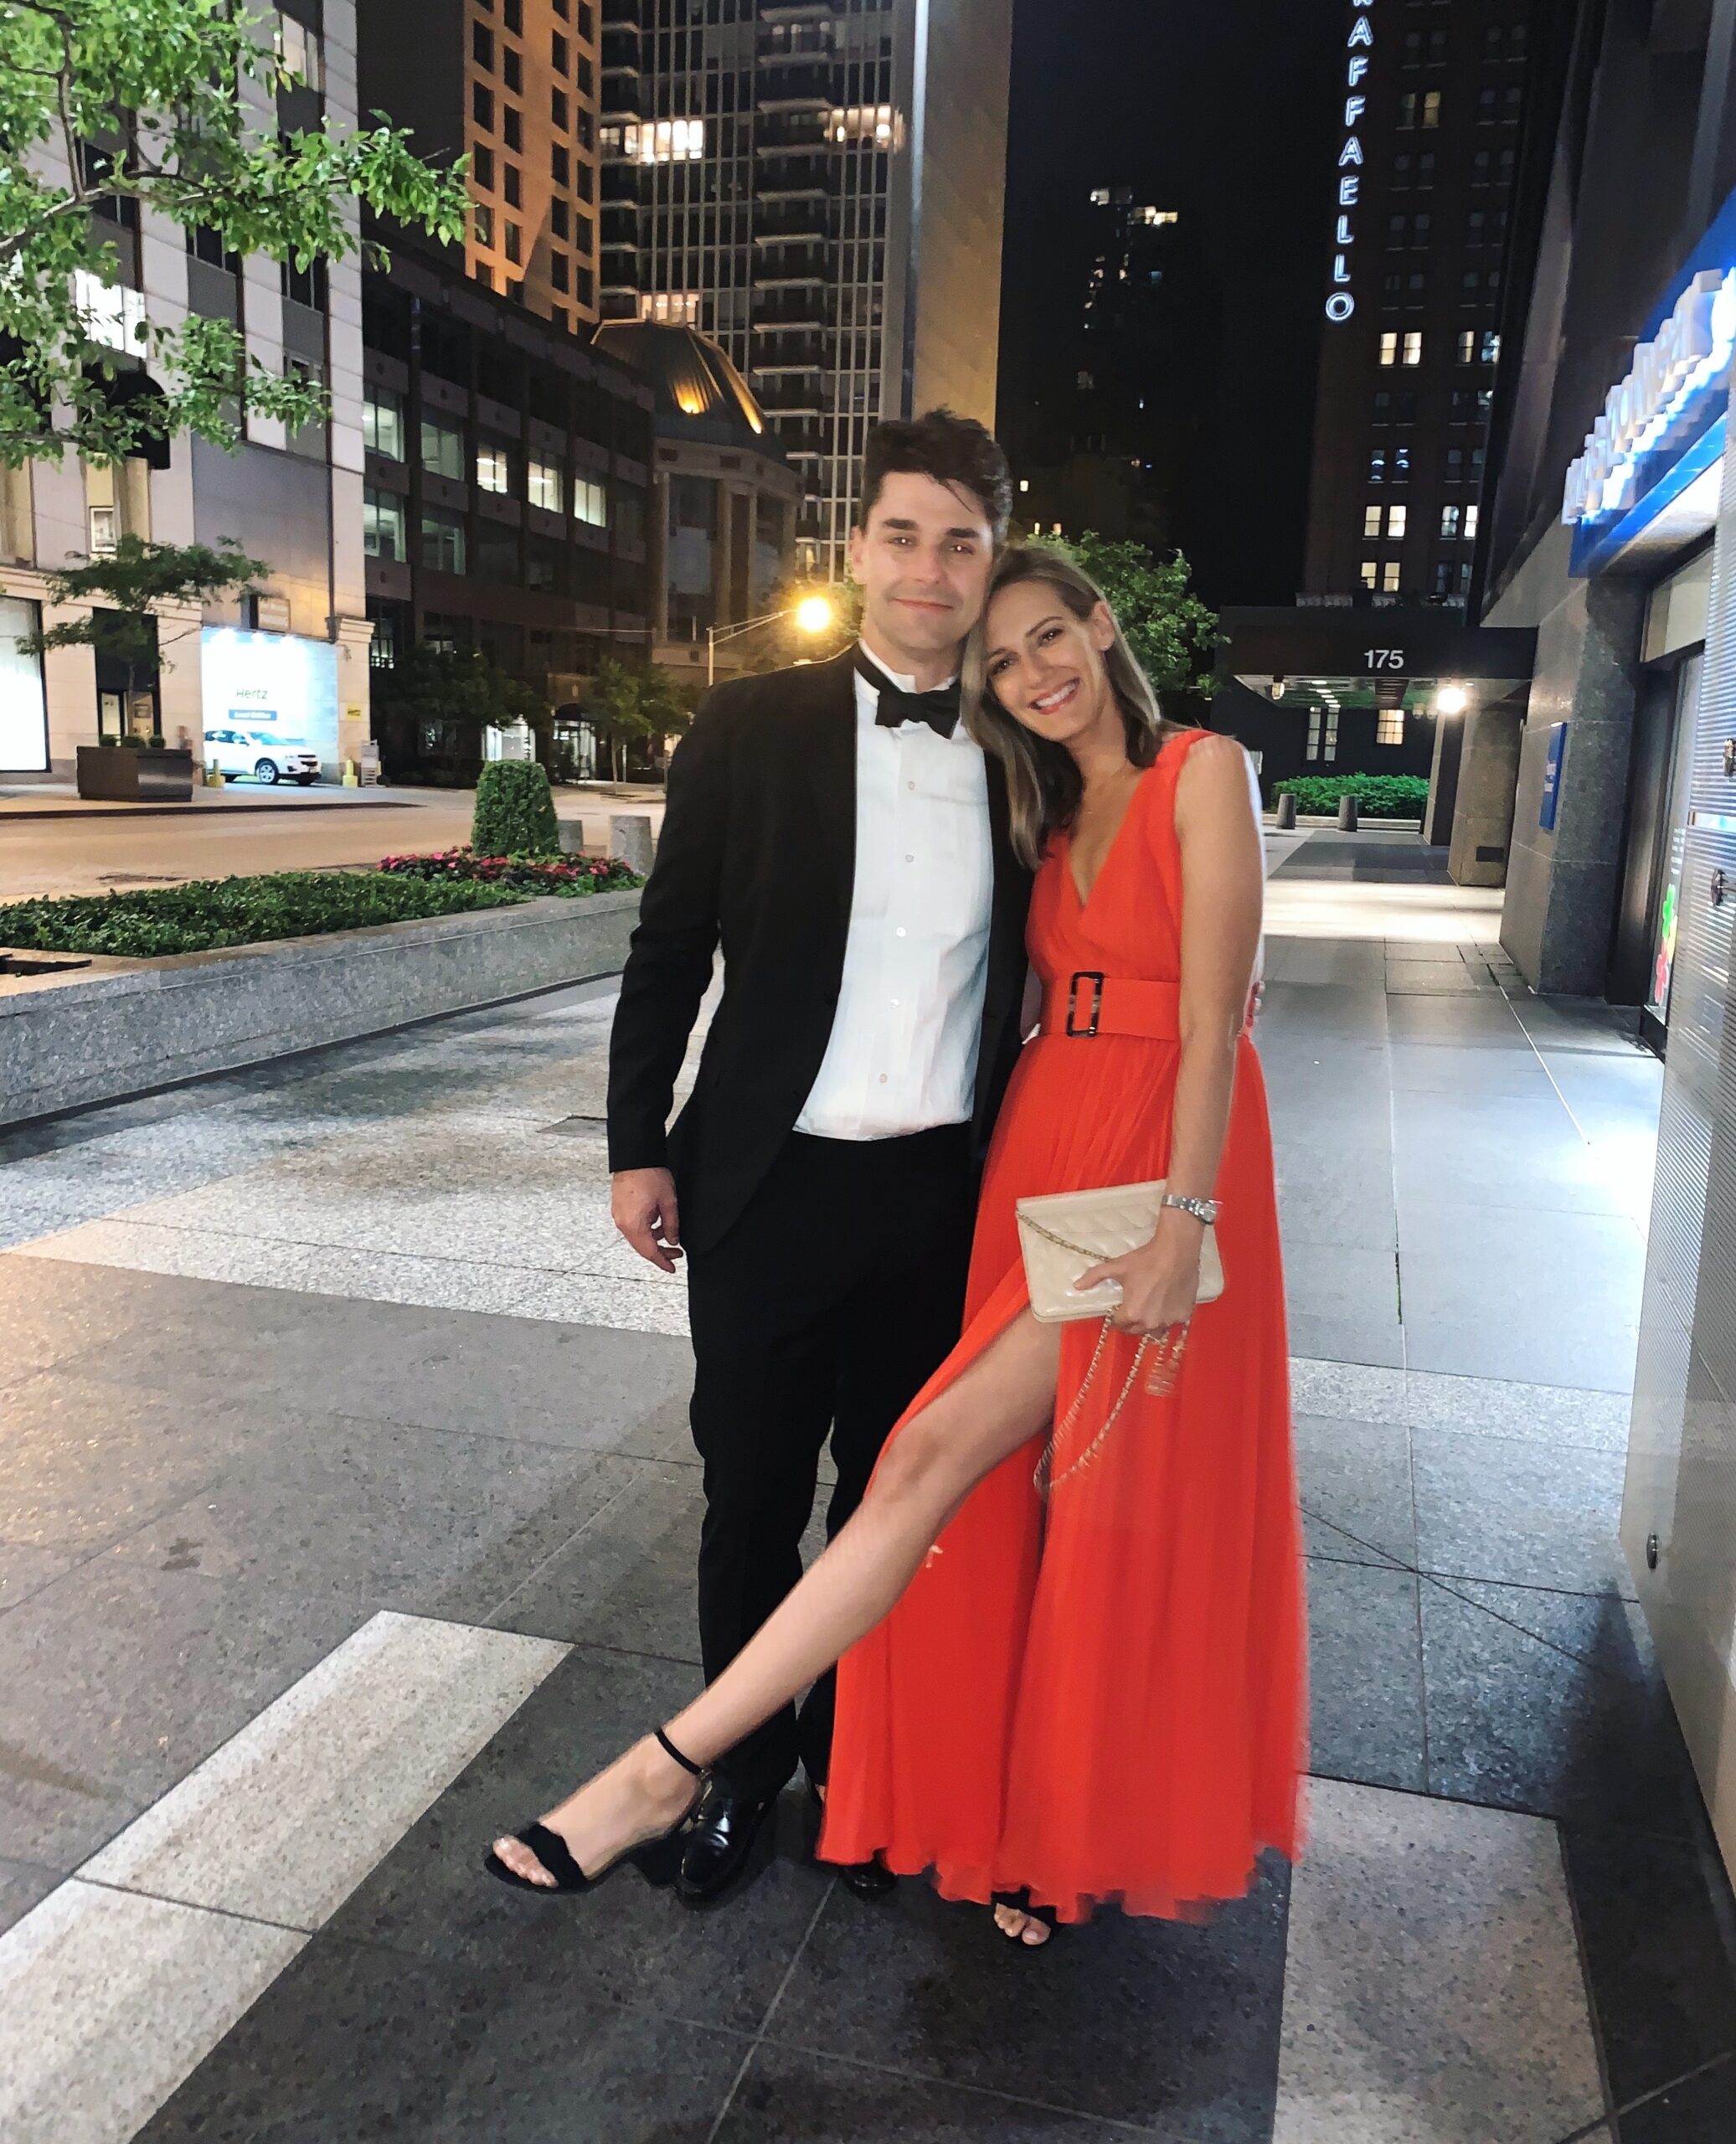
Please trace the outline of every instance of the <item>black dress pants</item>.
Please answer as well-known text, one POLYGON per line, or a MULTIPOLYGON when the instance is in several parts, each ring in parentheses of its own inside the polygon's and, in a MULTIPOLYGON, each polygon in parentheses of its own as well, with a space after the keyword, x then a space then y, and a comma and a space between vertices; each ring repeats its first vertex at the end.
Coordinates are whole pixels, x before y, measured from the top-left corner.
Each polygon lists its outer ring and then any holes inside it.
MULTIPOLYGON (((976 1203, 967 1126, 960 1124, 879 1142, 837 1141, 792 1133, 747 1209, 716 1246, 691 1258, 688 1282, 696 1375, 690 1421, 704 1468, 706 1504, 698 1572, 703 1664, 708 1681, 729 1663, 801 1575, 801 1539, 812 1513, 819 1456, 830 1429, 837 1480, 827 1516, 829 1538, 856 1509, 890 1428, 959 1337, 976 1203)), ((782 1789, 800 1762, 823 1785, 831 1742, 834 1678, 828 1672, 797 1711, 790 1706, 727 1755, 717 1770, 739 1794, 767 1799, 782 1789)))

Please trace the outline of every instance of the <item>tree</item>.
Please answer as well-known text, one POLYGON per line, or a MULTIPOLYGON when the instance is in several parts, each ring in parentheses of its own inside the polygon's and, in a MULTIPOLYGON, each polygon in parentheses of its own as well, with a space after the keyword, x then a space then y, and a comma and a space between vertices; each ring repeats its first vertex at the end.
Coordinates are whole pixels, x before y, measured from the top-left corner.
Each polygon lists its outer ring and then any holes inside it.
POLYGON ((309 265, 347 255, 358 244, 347 209, 351 201, 449 242, 462 236, 466 212, 461 163, 440 173, 411 154, 406 133, 384 125, 341 135, 328 126, 279 137, 270 106, 278 89, 301 81, 273 11, 263 16, 218 0, 0 0, 0 463, 13 466, 74 451, 92 460, 115 460, 188 430, 230 449, 237 442, 234 406, 296 426, 325 417, 326 395, 315 381, 274 373, 251 358, 232 323, 196 316, 173 327, 143 318, 120 272, 113 219, 153 212, 188 232, 209 232, 226 251, 309 265), (138 394, 116 376, 143 364, 157 392, 138 394))
POLYGON ((681 734, 692 721, 695 688, 657 665, 634 667, 610 655, 600 660, 582 704, 583 719, 609 748, 611 780, 621 779, 625 756, 634 743, 681 734))
POLYGON ((1182 553, 1161 559, 1136 542, 1110 540, 1089 531, 1074 541, 1051 536, 1039 540, 1070 559, 1101 588, 1137 660, 1156 690, 1208 693, 1218 641, 1217 616, 1187 588, 1191 569, 1182 553))
POLYGON ((163 656, 155 605, 199 603, 249 590, 271 570, 267 563, 245 554, 233 539, 224 538, 215 546, 154 544, 128 533, 119 539, 114 554, 51 575, 46 587, 50 603, 84 602, 95 606, 85 617, 56 625, 23 641, 25 651, 33 654, 84 645, 126 666, 128 698, 152 683, 160 668, 173 667, 163 656))
POLYGON ((415 646, 394 667, 378 674, 373 696, 384 712, 423 719, 454 722, 474 732, 479 754, 482 729, 491 726, 506 727, 522 719, 533 728, 549 724, 549 712, 545 699, 531 687, 497 669, 479 650, 436 648, 425 643, 415 646))

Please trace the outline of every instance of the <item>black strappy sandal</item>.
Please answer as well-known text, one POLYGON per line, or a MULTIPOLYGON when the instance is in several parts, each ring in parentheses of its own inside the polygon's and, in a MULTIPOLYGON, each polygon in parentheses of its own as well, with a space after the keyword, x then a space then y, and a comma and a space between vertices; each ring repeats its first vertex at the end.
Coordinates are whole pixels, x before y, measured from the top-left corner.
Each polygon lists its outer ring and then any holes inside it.
POLYGON ((1032 1904, 1028 1890, 1020 1892, 993 1894, 991 1903, 992 1907, 1007 1907, 1047 1926, 1051 1933, 1042 1941, 1035 1944, 1027 1941, 1023 1932, 1015 1934, 1002 1928, 998 1921, 995 1922, 996 1931, 1004 1940, 1023 1951, 1039 1951, 1049 1947, 1059 1924, 1054 1907, 1032 1904))
MULTIPOLYGON (((672 1839, 689 1821, 697 1797, 669 1832, 625 1850, 593 1875, 586 1874, 559 1835, 540 1822, 534 1822, 513 1835, 534 1854, 546 1873, 555 1879, 553 1885, 538 1884, 508 1867, 491 1848, 482 1864, 488 1873, 510 1886, 547 1896, 580 1894, 596 1887, 625 1863, 672 1839)), ((661 1728, 653 1736, 666 1755, 698 1781, 705 1778, 705 1767, 694 1764, 678 1750, 661 1728)))

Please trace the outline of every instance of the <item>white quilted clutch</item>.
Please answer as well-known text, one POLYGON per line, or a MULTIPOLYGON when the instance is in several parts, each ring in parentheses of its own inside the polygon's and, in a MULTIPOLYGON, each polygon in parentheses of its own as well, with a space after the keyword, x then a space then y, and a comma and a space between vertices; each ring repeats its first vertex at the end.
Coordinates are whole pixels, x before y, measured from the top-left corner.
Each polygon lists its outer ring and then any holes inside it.
MULTIPOLYGON (((1032 1312, 1043 1322, 1105 1317, 1120 1303, 1122 1292, 1117 1282, 1107 1281, 1083 1293, 1072 1285, 1089 1267, 1148 1244, 1156 1231, 1166 1184, 1157 1182, 1026 1198, 1017 1202, 1016 1212, 1032 1312)), ((1204 1229, 1198 1301, 1215 1301, 1223 1292, 1223 1275, 1214 1229, 1204 1229)))

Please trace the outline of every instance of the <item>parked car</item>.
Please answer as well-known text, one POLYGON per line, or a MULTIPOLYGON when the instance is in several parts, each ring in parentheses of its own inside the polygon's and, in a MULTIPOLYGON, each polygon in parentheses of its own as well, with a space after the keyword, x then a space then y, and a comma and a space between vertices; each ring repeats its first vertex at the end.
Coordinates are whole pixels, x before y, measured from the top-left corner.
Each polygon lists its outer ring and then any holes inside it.
POLYGON ((205 755, 226 776, 251 777, 269 786, 286 779, 306 787, 319 779, 320 762, 317 755, 301 744, 250 730, 224 728, 205 731, 205 755))

